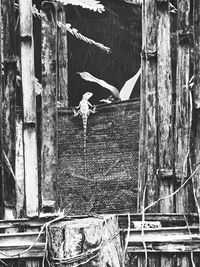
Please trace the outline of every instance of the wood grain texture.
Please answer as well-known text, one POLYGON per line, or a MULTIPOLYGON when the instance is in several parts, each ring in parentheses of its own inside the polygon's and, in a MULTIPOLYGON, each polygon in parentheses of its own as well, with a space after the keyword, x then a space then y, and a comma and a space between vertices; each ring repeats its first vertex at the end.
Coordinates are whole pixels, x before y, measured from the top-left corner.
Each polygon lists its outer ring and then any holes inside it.
MULTIPOLYGON (((4 78, 4 82, 3 117, 3 149, 9 161, 13 171, 15 170, 15 105, 16 101, 15 94, 16 63, 17 58, 16 58, 15 35, 15 26, 14 1, 10 0, 8 1, 3 1, 2 4, 4 11, 2 19, 3 25, 3 46, 4 78)), ((15 183, 11 174, 4 161, 4 184, 3 195, 5 207, 4 212, 5 210, 4 217, 6 218, 10 217, 10 219, 15 218, 16 214, 15 207, 16 202, 15 183)))
MULTIPOLYGON (((58 27, 57 31, 58 37, 58 71, 59 75, 58 82, 58 94, 57 92, 58 97, 58 101, 64 104, 64 106, 68 107, 68 49, 67 36, 67 32, 64 28, 58 27)), ((66 24, 66 18, 64 6, 61 3, 58 7, 57 15, 57 19, 58 21, 64 23, 62 24, 66 24)))
POLYGON ((26 209, 27 216, 34 216, 38 215, 38 176, 37 153, 36 124, 36 101, 34 83, 34 79, 35 75, 34 70, 34 57, 33 34, 32 5, 32 1, 30 0, 25 1, 21 0, 19 2, 20 25, 21 45, 21 62, 22 80, 23 102, 23 109, 24 125, 23 129, 24 147, 24 156, 25 178, 26 209))
MULTIPOLYGON (((148 193, 146 196, 146 205, 153 203, 157 199, 158 195, 158 186, 157 171, 158 167, 157 158, 157 150, 158 146, 157 141, 157 66, 156 62, 157 50, 156 40, 157 34, 157 24, 156 1, 143 1, 143 18, 142 22, 143 28, 143 34, 142 47, 143 53, 142 60, 141 91, 140 122, 139 161, 139 193, 138 210, 141 210, 142 206, 142 202, 144 191, 145 185, 148 193)), ((153 206, 150 211, 158 211, 158 206, 153 206)))
MULTIPOLYGON (((160 197, 164 197, 173 193, 174 189, 173 171, 174 165, 174 151, 173 128, 172 103, 172 82, 171 59, 170 29, 170 18, 169 1, 165 1, 158 4, 158 19, 157 42, 157 83, 158 105, 158 157, 159 163, 160 185, 160 197)), ((173 196, 172 198, 168 198, 160 202, 160 211, 168 213, 173 211, 174 207, 173 202, 173 196)))
MULTIPOLYGON (((198 168, 200 160, 200 94, 199 90, 200 86, 200 3, 198 0, 194 0, 196 1, 193 1, 194 5, 193 9, 194 31, 194 102, 195 104, 194 109, 193 130, 192 140, 193 144, 192 151, 193 156, 192 161, 192 167, 193 171, 197 168, 198 168)), ((193 180, 194 184, 195 194, 197 202, 197 204, 200 204, 200 170, 198 170, 193 180)))
POLYGON ((55 200, 55 193, 54 188, 57 175, 57 158, 58 154, 57 141, 57 126, 58 122, 57 117, 57 81, 58 77, 57 75, 58 71, 57 50, 57 26, 56 22, 57 18, 57 5, 54 3, 43 2, 42 9, 45 15, 42 19, 42 84, 43 88, 42 95, 42 119, 41 123, 42 135, 41 162, 41 185, 42 203, 42 207, 49 207, 54 208, 55 200))

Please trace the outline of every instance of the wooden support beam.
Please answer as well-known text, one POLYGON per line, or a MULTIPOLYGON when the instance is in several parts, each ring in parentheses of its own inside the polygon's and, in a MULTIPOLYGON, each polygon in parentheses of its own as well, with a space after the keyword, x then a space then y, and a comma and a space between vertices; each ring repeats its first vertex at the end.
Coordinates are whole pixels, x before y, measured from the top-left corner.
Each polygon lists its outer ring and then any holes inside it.
MULTIPOLYGON (((174 189, 173 169, 174 169, 173 163, 174 157, 173 127, 172 104, 172 82, 171 59, 170 29, 170 16, 169 1, 163 1, 161 2, 157 1, 157 18, 158 22, 157 37, 157 77, 158 117, 158 157, 159 163, 160 185, 160 197, 164 197, 168 195, 173 193, 174 189)), ((168 198, 160 202, 160 211, 163 213, 167 212, 168 213, 173 212, 174 207, 173 202, 173 196, 172 198, 168 198)))
MULTIPOLYGON (((67 36, 67 32, 64 28, 58 27, 57 31, 58 37, 58 64, 58 86, 57 84, 58 91, 57 95, 58 99, 56 99, 60 102, 61 106, 69 107, 68 106, 68 55, 67 36)), ((57 16, 57 20, 62 23, 65 24, 66 22, 66 18, 64 5, 60 4, 59 6, 58 4, 57 16)))
POLYGON ((25 215, 24 207, 25 201, 25 185, 24 180, 25 182, 24 171, 24 155, 23 136, 23 117, 21 112, 16 113, 16 140, 15 149, 16 153, 15 162, 15 167, 16 187, 16 212, 17 218, 18 218, 25 215))
MULTIPOLYGON (((3 150, 8 160, 13 172, 14 172, 15 168, 15 108, 16 98, 15 91, 16 69, 16 65, 17 57, 16 59, 15 36, 15 19, 14 0, 3 0, 2 4, 4 12, 3 15, 3 34, 4 32, 3 41, 4 65, 4 80, 3 119, 3 150)), ((15 182, 12 174, 5 162, 5 158, 3 158, 4 178, 3 186, 4 209, 4 219, 11 219, 15 218, 16 214, 16 201, 15 182)))
MULTIPOLYGON (((157 96, 157 44, 156 40, 157 36, 157 15, 156 0, 147 0, 143 1, 142 22, 143 31, 142 46, 142 65, 141 86, 140 126, 139 156, 139 188, 138 193, 139 197, 138 202, 138 211, 142 211, 143 199, 145 199, 145 204, 148 205, 154 203, 158 198, 158 184, 157 173, 158 167, 157 152, 158 146, 157 139, 158 141, 157 128, 157 105, 158 101, 157 96)), ((154 212, 158 211, 158 205, 152 207, 149 212, 154 211, 154 212)))
POLYGON ((25 178, 26 211, 27 216, 38 216, 38 176, 37 145, 36 122, 36 101, 34 83, 35 72, 34 71, 34 60, 33 29, 32 6, 32 0, 19 0, 20 25, 21 45, 21 58, 22 80, 23 102, 23 110, 24 124, 23 128, 24 148, 24 156, 25 178))
POLYGON ((43 88, 42 95, 42 121, 41 126, 42 137, 41 160, 41 184, 42 206, 44 212, 46 207, 54 210, 55 200, 55 184, 57 177, 57 160, 58 156, 57 133, 57 125, 58 121, 57 116, 57 76, 58 72, 57 51, 57 4, 45 1, 42 5, 42 10, 45 15, 42 18, 42 84, 43 88))
POLYGON ((193 9, 194 31, 194 91, 193 89, 194 95, 194 103, 195 103, 193 115, 194 115, 193 122, 193 132, 192 141, 193 143, 192 152, 194 156, 192 164, 192 168, 193 172, 196 168, 198 168, 197 172, 195 175, 193 180, 194 184, 194 190, 197 203, 196 202, 197 206, 198 212, 200 212, 200 179, 200 171, 199 167, 200 157, 200 89, 199 91, 200 85, 200 32, 200 1, 196 0, 193 0, 193 9))
MULTIPOLYGON (((2 192, 4 191, 3 186, 3 147, 3 90, 2 71, 2 64, 0 64, 0 217, 2 220, 4 212, 3 197, 4 193, 2 192)), ((2 31, 0 31, 0 62, 2 62, 2 46, 3 48, 2 41, 2 31)), ((1 5, 2 5, 0 0, 0 27, 2 30, 2 15, 1 11, 2 9, 1 5)))
MULTIPOLYGON (((177 59, 176 92, 176 113, 174 131, 175 129, 175 171, 176 177, 180 180, 178 187, 183 183, 189 172, 188 168, 188 164, 190 147, 190 141, 192 110, 191 111, 192 103, 191 92, 189 91, 190 69, 190 34, 189 30, 190 24, 189 20, 190 10, 190 0, 178 0, 177 4, 178 10, 178 52, 177 59)), ((186 185, 176 196, 176 211, 180 213, 187 212, 188 202, 188 188, 186 185)))

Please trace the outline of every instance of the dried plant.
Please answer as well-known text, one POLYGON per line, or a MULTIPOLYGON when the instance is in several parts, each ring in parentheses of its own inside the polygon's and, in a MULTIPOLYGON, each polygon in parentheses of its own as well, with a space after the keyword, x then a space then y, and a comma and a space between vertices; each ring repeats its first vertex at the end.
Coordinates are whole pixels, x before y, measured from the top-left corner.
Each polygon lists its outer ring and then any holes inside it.
POLYGON ((104 50, 108 53, 110 52, 110 48, 105 46, 102 44, 98 42, 94 41, 94 40, 87 37, 86 37, 80 33, 79 33, 77 29, 71 27, 71 24, 68 23, 64 24, 62 22, 58 21, 57 22, 58 27, 64 28, 66 30, 77 38, 86 42, 90 44, 92 44, 102 49, 103 50, 104 50))
POLYGON ((66 5, 70 4, 76 6, 81 6, 82 8, 86 8, 96 12, 100 12, 100 13, 104 11, 105 10, 104 7, 99 1, 95 0, 57 0, 57 1, 62 3, 62 4, 66 5))

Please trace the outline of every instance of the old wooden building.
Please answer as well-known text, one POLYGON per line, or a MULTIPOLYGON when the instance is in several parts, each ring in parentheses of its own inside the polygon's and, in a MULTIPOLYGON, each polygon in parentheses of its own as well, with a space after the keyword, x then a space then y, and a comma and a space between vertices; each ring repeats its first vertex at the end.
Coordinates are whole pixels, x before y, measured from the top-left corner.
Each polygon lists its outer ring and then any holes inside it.
POLYGON ((58 1, 26 0, 1 0, 1 28, 0 115, 0 131, 0 266, 98 266, 157 267, 174 266, 189 267, 200 266, 199 205, 199 117, 200 45, 200 5, 198 0, 104 0, 100 2, 93 0, 62 0, 58 1), (87 114, 86 123, 80 109, 80 102, 86 91, 93 94, 89 100, 91 111, 95 107, 95 113, 87 114), (129 94, 120 95, 128 87, 129 94), (140 68, 142 76, 138 80, 140 68), (75 116, 79 109, 79 116, 75 116))

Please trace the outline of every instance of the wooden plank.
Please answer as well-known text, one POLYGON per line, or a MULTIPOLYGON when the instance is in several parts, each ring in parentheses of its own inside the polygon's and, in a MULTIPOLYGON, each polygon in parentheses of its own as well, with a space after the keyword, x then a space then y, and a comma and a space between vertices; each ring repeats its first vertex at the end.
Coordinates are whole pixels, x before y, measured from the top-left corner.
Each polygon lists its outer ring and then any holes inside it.
MULTIPOLYGON (((146 266, 155 267, 160 267, 160 255, 152 253, 148 255, 148 265, 146 266)), ((140 267, 144 267, 146 263, 145 261, 145 257, 141 255, 139 255, 138 258, 138 265, 136 266, 140 267)), ((130 251, 133 252, 129 247, 128 249, 129 253, 130 251)))
POLYGON ((173 144, 172 121, 172 82, 171 59, 171 55, 170 32, 170 20, 169 1, 158 4, 157 13, 158 26, 157 35, 157 82, 158 104, 158 122, 159 132, 158 136, 159 146, 159 168, 164 176, 166 172, 168 176, 173 174, 173 144))
MULTIPOLYGON (((164 197, 168 195, 173 193, 174 189, 173 172, 174 149, 173 136, 173 127, 172 104, 172 82, 171 59, 170 30, 170 18, 169 1, 165 1, 157 4, 158 8, 157 15, 158 22, 157 39, 157 83, 158 105, 158 135, 159 163, 160 185, 160 197, 164 197)), ((173 212, 174 207, 173 202, 173 197, 160 201, 160 210, 162 213, 167 212, 173 212)))
MULTIPOLYGON (((145 221, 160 221, 161 225, 168 227, 184 226, 185 226, 185 219, 186 217, 190 225, 198 225, 198 214, 189 214, 191 215, 183 214, 145 214, 145 221)), ((28 218, 9 220, 0 220, 0 229, 11 228, 9 227, 24 228, 36 228, 40 227, 45 223, 55 218, 56 218, 56 216, 53 216, 49 217, 34 218, 28 219, 28 218)), ((121 228, 126 228, 128 224, 127 219, 127 215, 123 214, 122 214, 120 215, 119 216, 119 224, 121 228)), ((131 227, 133 227, 133 221, 142 221, 142 215, 140 214, 130 214, 131 220, 131 227)), ((71 217, 66 217, 65 221, 66 220, 71 220, 77 218, 86 218, 89 216, 69 216, 71 217)))
MULTIPOLYGON (((2 64, 0 64, 0 215, 1 213, 0 218, 3 218, 3 194, 4 196, 3 189, 3 152, 2 154, 3 146, 3 93, 2 70, 2 64)), ((2 46, 3 48, 2 41, 2 31, 0 31, 0 61, 1 63, 3 59, 2 56, 2 46)), ((2 15, 0 11, 0 29, 2 29, 2 15)), ((0 3, 0 10, 2 10, 1 4, 1 0, 0 3)))
MULTIPOLYGON (((190 146, 191 120, 192 113, 191 108, 192 105, 191 100, 191 94, 189 90, 190 70, 190 34, 189 30, 190 24, 189 20, 190 8, 190 0, 179 0, 178 3, 178 52, 177 59, 176 100, 176 104, 175 131, 175 171, 176 175, 182 183, 188 174, 188 162, 190 146)), ((187 186, 176 195, 176 205, 177 212, 186 212, 185 208, 188 206, 188 201, 187 186)))
MULTIPOLYGON (((58 27, 58 71, 59 75, 58 82, 58 91, 57 96, 58 94, 58 100, 62 106, 68 107, 68 55, 67 36, 67 31, 60 27, 58 27)), ((64 5, 60 4, 58 7, 57 15, 57 19, 58 21, 63 23, 64 25, 66 22, 66 18, 64 5)))
MULTIPOLYGON (((193 93, 194 97, 195 109, 200 109, 200 92, 199 88, 200 82, 200 60, 199 56, 200 50, 200 18, 199 20, 200 14, 200 3, 198 0, 194 0, 193 3, 193 15, 194 33, 194 89, 193 87, 194 95, 193 93)), ((196 122, 197 123, 198 123, 197 119, 196 122)))
MULTIPOLYGON (((175 127, 174 125, 175 133, 175 173, 177 178, 179 178, 179 182, 178 187, 180 187, 184 180, 188 175, 188 164, 190 147, 192 112, 192 103, 191 92, 189 91, 190 69, 190 31, 189 33, 190 21, 189 17, 190 15, 190 0, 177 0, 178 16, 178 36, 177 61, 176 100, 176 108, 175 127)), ((185 213, 189 212, 189 201, 188 188, 187 184, 184 188, 179 191, 176 195, 176 212, 181 213, 185 213)), ((190 266, 189 256, 182 256, 177 259, 181 265, 185 267, 190 266)))
POLYGON ((42 205, 43 210, 45 211, 45 207, 49 207, 54 209, 55 199, 55 193, 54 189, 57 175, 57 159, 58 155, 57 134, 57 121, 58 123, 57 114, 57 61, 57 36, 56 13, 57 7, 55 3, 43 2, 42 9, 45 15, 42 18, 42 84, 43 88, 42 95, 42 127, 41 125, 42 133, 41 165, 41 183, 42 205))
POLYGON ((25 195, 24 190, 25 192, 24 175, 24 154, 23 135, 23 121, 22 114, 18 113, 17 115, 16 113, 16 140, 15 149, 16 153, 15 162, 15 167, 16 187, 16 208, 17 218, 18 218, 26 214, 22 214, 25 213, 24 208, 25 199, 25 195))
POLYGON ((37 261, 39 260, 26 260, 25 266, 28 267, 42 267, 42 258, 41 260, 37 261))
MULTIPOLYGON (((140 127, 139 156, 139 188, 138 211, 142 210, 144 190, 146 187, 146 205, 151 204, 157 200, 158 196, 158 187, 157 171, 158 167, 157 160, 157 89, 157 68, 156 63, 157 45, 156 41, 157 33, 157 23, 156 0, 147 0, 143 2, 143 8, 142 33, 143 31, 142 40, 142 65, 141 86, 140 127)), ((150 209, 149 212, 154 211, 154 212, 158 211, 158 204, 150 209)))
POLYGON ((24 127, 23 131, 24 145, 24 156, 25 178, 25 184, 26 206, 26 212, 29 217, 38 215, 38 170, 37 159, 36 118, 36 104, 34 82, 35 73, 34 72, 34 55, 33 36, 33 32, 32 5, 32 0, 22 1, 24 0, 19 0, 20 25, 21 45, 21 59, 22 79, 23 101, 23 105, 24 127))
MULTIPOLYGON (((4 12, 3 15, 3 32, 4 34, 3 39, 4 67, 4 81, 3 118, 3 149, 5 154, 8 159, 13 171, 15 170, 15 101, 16 103, 15 94, 16 66, 16 61, 17 59, 15 53, 16 53, 15 42, 15 21, 14 0, 9 0, 7 1, 3 0, 2 4, 4 12)), ((5 163, 5 158, 3 163, 4 173, 3 191, 4 207, 4 218, 6 219, 11 218, 9 219, 15 218, 16 214, 15 205, 16 196, 15 189, 15 182, 13 176, 5 163)))
POLYGON ((164 267, 172 267, 173 265, 173 259, 172 255, 167 256, 165 255, 161 257, 161 265, 159 266, 164 267))
POLYGON ((190 263, 190 257, 187 255, 181 257, 177 257, 177 265, 183 267, 191 266, 190 263))
MULTIPOLYGON (((199 91, 200 85, 200 56, 199 58, 200 50, 200 1, 196 0, 194 0, 193 3, 193 9, 194 31, 194 86, 193 90, 194 94, 194 101, 195 105, 194 107, 193 132, 193 136, 192 141, 194 145, 193 144, 192 151, 194 156, 193 161, 192 167, 191 165, 193 171, 197 168, 200 161, 200 89, 199 91)), ((193 179, 194 185, 194 189, 196 200, 198 205, 200 205, 200 181, 199 176, 200 178, 200 169, 198 169, 193 179)))

